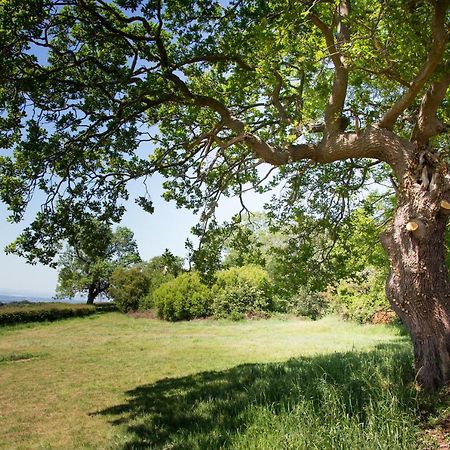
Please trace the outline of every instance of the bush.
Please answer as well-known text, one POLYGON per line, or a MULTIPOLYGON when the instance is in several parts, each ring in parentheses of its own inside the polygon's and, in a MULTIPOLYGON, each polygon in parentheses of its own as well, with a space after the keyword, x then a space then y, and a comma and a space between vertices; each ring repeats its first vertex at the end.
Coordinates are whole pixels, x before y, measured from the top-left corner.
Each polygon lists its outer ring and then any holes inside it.
POLYGON ((331 301, 336 312, 346 319, 354 320, 361 323, 366 323, 371 319, 375 312, 389 307, 385 293, 385 274, 382 270, 368 269, 360 274, 360 277, 356 280, 348 279, 342 280, 330 294, 331 301))
POLYGON ((300 287, 295 295, 288 300, 286 307, 288 313, 299 316, 308 317, 314 320, 316 320, 324 316, 329 310, 329 302, 325 296, 318 292, 309 291, 306 287, 300 287))
POLYGON ((154 257, 150 261, 144 265, 144 271, 149 281, 149 289, 147 295, 140 300, 139 307, 140 310, 148 310, 154 308, 153 292, 160 286, 165 283, 172 280, 181 273, 183 272, 183 258, 175 256, 169 251, 166 249, 163 255, 154 257))
POLYGON ((149 280, 148 292, 139 302, 139 310, 149 310, 155 308, 155 303, 153 295, 154 291, 160 287, 163 284, 173 280, 175 277, 169 273, 165 274, 156 272, 150 274, 150 277, 148 271, 146 271, 146 275, 148 276, 149 280))
POLYGON ((190 272, 181 275, 176 278, 161 285, 153 293, 153 301, 159 317, 169 321, 186 320, 209 316, 211 309, 211 293, 209 288, 201 282, 199 274, 195 272, 190 272))
POLYGON ((257 314, 272 311, 271 290, 268 273, 259 266, 249 265, 241 267, 235 267, 218 272, 216 276, 216 281, 212 288, 213 301, 212 310, 214 317, 219 318, 230 317, 234 319, 242 318, 247 314, 257 314))
POLYGON ((110 280, 110 286, 108 290, 109 294, 121 312, 127 312, 131 310, 137 310, 141 299, 148 293, 149 287, 149 281, 141 266, 135 266, 127 268, 120 266, 113 271, 110 280))
POLYGON ((7 325, 21 323, 45 321, 53 321, 73 317, 80 317, 90 315, 96 313, 96 306, 92 305, 80 304, 50 303, 42 303, 38 304, 34 304, 7 306, 2 306, 0 309, 0 325, 7 325))

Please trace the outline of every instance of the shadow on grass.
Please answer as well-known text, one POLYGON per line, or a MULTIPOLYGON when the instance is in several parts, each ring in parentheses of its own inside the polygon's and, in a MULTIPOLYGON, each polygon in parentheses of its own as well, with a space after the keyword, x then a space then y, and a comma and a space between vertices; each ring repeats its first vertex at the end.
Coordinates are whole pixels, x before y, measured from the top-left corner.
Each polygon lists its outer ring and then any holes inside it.
MULTIPOLYGON (((127 442, 120 444, 122 449, 166 448, 175 449, 188 449, 195 448, 209 450, 227 448, 251 427, 256 428, 260 425, 256 417, 262 410, 269 411, 269 423, 280 416, 285 418, 293 411, 304 415, 305 423, 316 420, 327 429, 326 420, 332 427, 338 417, 346 417, 360 427, 370 420, 368 414, 382 414, 373 405, 380 404, 379 410, 392 408, 393 397, 400 409, 398 413, 406 423, 415 421, 416 406, 410 345, 400 340, 398 343, 379 345, 373 351, 337 353, 311 357, 294 358, 282 363, 258 364, 245 364, 227 370, 215 372, 204 372, 176 379, 165 379, 127 392, 129 398, 127 402, 96 413, 111 416, 113 424, 127 426, 127 442)), ((301 448, 286 446, 282 448, 301 448)))

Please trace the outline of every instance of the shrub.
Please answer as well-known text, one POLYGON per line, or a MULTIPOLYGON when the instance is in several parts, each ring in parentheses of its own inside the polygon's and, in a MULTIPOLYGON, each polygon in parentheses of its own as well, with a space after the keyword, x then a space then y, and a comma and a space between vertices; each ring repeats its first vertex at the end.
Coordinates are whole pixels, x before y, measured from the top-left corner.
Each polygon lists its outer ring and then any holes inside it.
POLYGON ((375 312, 384 309, 389 306, 385 294, 385 275, 382 270, 368 269, 360 274, 360 276, 357 280, 349 279, 342 280, 330 294, 331 301, 336 312, 346 319, 354 320, 361 323, 367 322, 371 319, 375 312))
POLYGON ((73 317, 80 317, 90 315, 96 313, 96 306, 92 305, 78 304, 52 303, 41 303, 40 304, 5 306, 0 307, 0 325, 7 325, 21 323, 45 321, 53 321, 73 317))
POLYGON ((295 295, 290 298, 287 302, 286 308, 288 313, 300 316, 308 317, 314 320, 316 320, 324 316, 329 310, 329 302, 323 294, 309 290, 305 287, 300 287, 295 295))
POLYGON ((183 258, 178 257, 173 255, 168 249, 160 256, 153 257, 149 262, 144 265, 144 271, 149 280, 149 289, 147 295, 140 300, 139 307, 140 310, 148 310, 153 308, 154 306, 153 292, 164 283, 174 279, 178 275, 183 272, 183 258))
POLYGON ((141 266, 135 266, 127 268, 120 266, 113 271, 110 280, 109 294, 121 312, 127 312, 131 310, 137 310, 141 299, 148 293, 149 285, 149 281, 141 266))
POLYGON ((236 319, 242 318, 247 314, 258 314, 262 312, 272 311, 271 290, 268 273, 259 266, 248 265, 241 267, 235 267, 218 272, 216 276, 216 281, 212 288, 213 301, 212 310, 214 317, 219 318, 230 317, 236 319))
POLYGON ((153 295, 154 291, 159 288, 163 284, 168 282, 176 278, 170 273, 165 274, 161 272, 153 272, 150 274, 146 271, 149 281, 148 291, 146 295, 140 299, 139 304, 139 310, 149 310, 155 307, 155 303, 153 295))
POLYGON ((195 318, 205 317, 210 314, 211 298, 211 293, 209 288, 201 282, 199 274, 195 272, 191 272, 180 275, 176 278, 161 285, 153 293, 153 302, 157 309, 158 316, 163 319, 172 321, 183 320, 187 320, 195 318))

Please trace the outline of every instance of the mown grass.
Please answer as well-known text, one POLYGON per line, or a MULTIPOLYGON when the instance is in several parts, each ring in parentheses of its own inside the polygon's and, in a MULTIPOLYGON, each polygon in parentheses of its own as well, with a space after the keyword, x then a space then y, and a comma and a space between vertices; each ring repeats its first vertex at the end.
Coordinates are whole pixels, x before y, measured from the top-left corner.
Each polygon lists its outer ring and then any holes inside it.
POLYGON ((0 335, 0 448, 109 449, 206 449, 414 449, 426 445, 420 442, 419 404, 412 368, 410 343, 397 329, 380 326, 360 326, 329 318, 315 322, 277 319, 245 322, 205 321, 172 324, 154 320, 134 319, 115 313, 55 323, 3 328, 0 335), (28 358, 7 357, 28 354, 28 358))

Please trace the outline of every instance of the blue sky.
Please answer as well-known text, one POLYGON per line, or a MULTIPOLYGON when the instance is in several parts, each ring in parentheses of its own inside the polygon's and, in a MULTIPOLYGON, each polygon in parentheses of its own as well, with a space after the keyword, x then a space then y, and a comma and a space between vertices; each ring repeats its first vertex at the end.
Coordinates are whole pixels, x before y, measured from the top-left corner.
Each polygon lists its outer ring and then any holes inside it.
MULTIPOLYGON (((149 182, 149 187, 155 207, 155 213, 151 215, 144 211, 132 201, 136 195, 143 195, 140 191, 141 185, 137 183, 130 185, 131 198, 126 206, 127 211, 121 224, 128 227, 134 232, 141 256, 144 260, 162 254, 167 247, 176 255, 186 257, 184 245, 190 229, 196 222, 196 218, 190 211, 183 209, 177 209, 173 203, 168 203, 161 198, 162 190, 161 185, 162 177, 156 176, 149 182)), ((24 259, 14 255, 6 255, 3 248, 15 238, 31 219, 33 214, 40 205, 35 201, 22 224, 10 224, 5 220, 8 214, 5 205, 0 204, 0 294, 9 294, 43 296, 47 297, 54 295, 57 277, 57 271, 39 264, 35 265, 27 264, 24 259)), ((237 199, 224 199, 221 203, 217 214, 220 221, 227 220, 241 208, 237 199)), ((260 196, 249 192, 246 198, 247 206, 254 212, 263 210, 263 203, 268 201, 270 195, 260 196)))
MULTIPOLYGON (((144 194, 142 186, 138 183, 130 184, 130 200, 126 205, 127 211, 121 224, 130 228, 135 234, 135 238, 138 244, 141 256, 145 260, 163 253, 166 247, 176 255, 186 257, 184 244, 189 235, 190 228, 197 222, 196 218, 190 211, 177 209, 173 203, 167 203, 161 197, 162 191, 161 184, 163 178, 156 176, 147 184, 155 207, 155 213, 151 215, 145 212, 134 203, 134 198, 144 194)), ((19 294, 39 296, 52 296, 56 286, 57 270, 40 265, 28 265, 25 260, 14 255, 6 255, 3 248, 15 239, 23 228, 29 223, 40 206, 40 199, 36 198, 31 204, 23 222, 19 224, 11 224, 6 221, 8 214, 5 204, 0 203, 0 294, 19 294)), ((228 220, 241 209, 238 199, 225 199, 220 203, 217 215, 219 221, 228 220)), ((246 206, 253 212, 262 211, 264 203, 270 200, 271 195, 260 196, 249 192, 246 196, 246 206)), ((41 63, 45 64, 47 53, 44 49, 32 46, 32 52, 37 56, 41 63)), ((138 149, 141 157, 145 157, 152 149, 138 149)), ((223 4, 229 3, 224 0, 223 4)), ((1 149, 3 155, 5 150, 1 149)))

